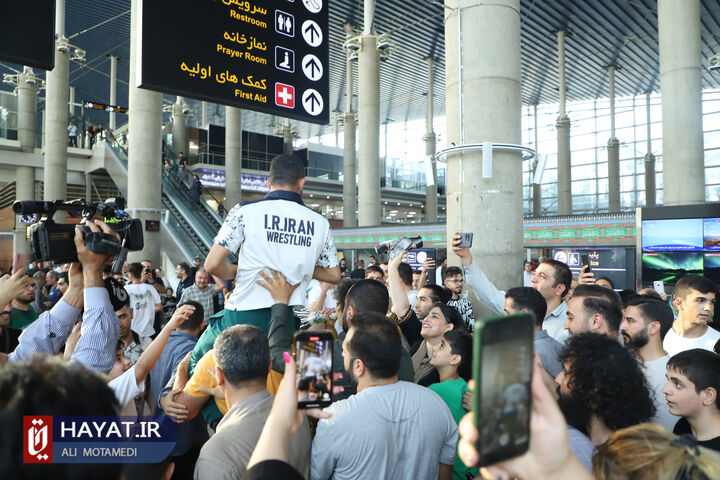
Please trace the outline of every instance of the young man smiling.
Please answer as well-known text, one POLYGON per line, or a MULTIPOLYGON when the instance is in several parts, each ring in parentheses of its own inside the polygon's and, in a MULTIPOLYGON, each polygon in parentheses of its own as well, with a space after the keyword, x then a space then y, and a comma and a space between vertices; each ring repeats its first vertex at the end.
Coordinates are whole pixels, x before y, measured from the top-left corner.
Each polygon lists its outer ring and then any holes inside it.
POLYGON ((679 314, 667 334, 663 342, 664 350, 671 356, 686 350, 697 348, 713 351, 713 347, 720 339, 720 332, 714 330, 706 325, 713 320, 716 297, 716 287, 712 282, 701 276, 688 275, 680 279, 676 285, 673 303, 679 314))

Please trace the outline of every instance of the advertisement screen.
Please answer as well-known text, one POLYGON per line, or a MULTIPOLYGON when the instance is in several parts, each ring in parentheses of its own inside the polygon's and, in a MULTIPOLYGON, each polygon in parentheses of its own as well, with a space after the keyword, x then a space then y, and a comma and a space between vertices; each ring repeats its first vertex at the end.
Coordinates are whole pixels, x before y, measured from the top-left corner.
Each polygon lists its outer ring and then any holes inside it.
POLYGON ((577 274, 583 266, 581 260, 581 255, 588 255, 589 264, 596 278, 607 277, 612 283, 615 290, 621 290, 627 288, 634 288, 634 284, 635 268, 633 262, 628 262, 628 258, 632 258, 632 254, 628 257, 626 249, 620 248, 609 248, 605 249, 553 249, 553 258, 567 264, 573 274, 577 274))
POLYGON ((643 286, 650 287, 654 281, 662 281, 668 284, 673 284, 682 277, 686 275, 703 275, 704 260, 702 252, 657 252, 653 253, 643 253, 642 258, 642 274, 643 286))
POLYGON ((704 238, 703 239, 704 249, 711 251, 720 251, 720 218, 705 218, 703 221, 704 238))
POLYGON ((678 219, 656 220, 646 220, 642 221, 642 249, 644 252, 679 251, 702 251, 704 243, 703 238, 703 223, 702 219, 697 218, 695 219, 678 219))

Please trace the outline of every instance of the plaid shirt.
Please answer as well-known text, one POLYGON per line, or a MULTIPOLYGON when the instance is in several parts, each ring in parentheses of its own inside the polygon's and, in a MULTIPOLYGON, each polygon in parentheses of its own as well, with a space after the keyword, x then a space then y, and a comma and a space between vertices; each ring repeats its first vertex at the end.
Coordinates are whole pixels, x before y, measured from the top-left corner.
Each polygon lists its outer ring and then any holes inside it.
POLYGON ((204 290, 200 290, 194 283, 192 286, 184 290, 178 304, 179 305, 187 301, 195 301, 201 304, 204 309, 204 320, 207 324, 209 319, 214 313, 213 297, 215 296, 216 292, 212 285, 208 285, 204 290))

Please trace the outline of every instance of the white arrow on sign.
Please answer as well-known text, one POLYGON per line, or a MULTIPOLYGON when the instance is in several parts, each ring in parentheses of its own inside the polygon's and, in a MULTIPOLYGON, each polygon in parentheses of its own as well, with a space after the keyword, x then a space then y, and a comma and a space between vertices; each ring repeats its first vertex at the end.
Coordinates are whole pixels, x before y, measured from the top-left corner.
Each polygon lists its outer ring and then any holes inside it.
POLYGON ((311 115, 316 116, 322 112, 324 103, 322 97, 319 92, 313 89, 308 89, 303 93, 302 98, 302 104, 307 113, 311 115))
POLYGON ((322 0, 303 0, 303 3, 307 9, 308 10, 312 13, 318 13, 322 8, 322 0))
POLYGON ((307 20, 303 22, 301 31, 304 39, 310 46, 315 47, 319 46, 323 40, 323 35, 322 31, 320 27, 315 21, 311 20, 307 20))
POLYGON ((321 62, 317 56, 311 54, 303 56, 302 65, 303 71, 307 78, 312 81, 316 81, 320 79, 323 74, 323 67, 321 62))

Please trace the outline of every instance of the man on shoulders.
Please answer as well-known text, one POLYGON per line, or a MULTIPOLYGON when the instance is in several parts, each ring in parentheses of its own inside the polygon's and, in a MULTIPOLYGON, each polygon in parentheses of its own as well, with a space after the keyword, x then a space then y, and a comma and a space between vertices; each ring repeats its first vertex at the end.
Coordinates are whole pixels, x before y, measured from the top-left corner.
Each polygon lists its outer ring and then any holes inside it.
MULTIPOLYGON (((545 299, 547 304, 547 313, 543 322, 543 327, 551 337, 562 343, 569 336, 564 327, 566 319, 567 304, 563 300, 569 290, 572 276, 568 266, 564 263, 551 259, 546 259, 538 266, 533 275, 530 287, 537 289, 545 299)), ((499 315, 503 314, 505 302, 505 292, 498 289, 487 277, 477 264, 473 262, 472 256, 469 248, 458 248, 462 239, 459 231, 453 237, 453 252, 461 258, 465 280, 475 293, 479 299, 499 315)))
POLYGON ((645 367, 644 371, 655 401, 656 413, 652 421, 661 425, 671 432, 677 422, 678 418, 670 413, 663 390, 667 382, 666 376, 667 364, 670 358, 663 349, 663 339, 672 326, 673 320, 672 310, 666 302, 649 296, 640 296, 630 299, 623 313, 623 319, 620 325, 620 332, 624 340, 625 346, 635 350, 645 367))
POLYGON ((438 395, 426 388, 406 382, 398 381, 397 375, 402 347, 397 328, 381 315, 368 313, 354 316, 352 325, 343 342, 343 356, 346 373, 357 383, 357 394, 333 404, 324 411, 334 414, 331 418, 319 421, 312 448, 310 479, 316 480, 332 478, 336 480, 364 478, 421 479, 451 479, 457 440, 457 426, 448 408, 438 395))
POLYGON ((712 351, 715 345, 720 339, 720 333, 706 325, 712 322, 716 298, 716 287, 712 282, 704 277, 692 275, 687 275, 677 282, 675 290, 673 304, 678 312, 677 317, 664 339, 663 344, 664 350, 671 356, 683 351, 695 348, 700 348, 712 351))
POLYGON ((132 326, 132 330, 142 337, 152 337, 155 333, 154 325, 155 313, 161 310, 161 299, 156 289, 152 286, 143 282, 143 266, 139 263, 131 263, 128 267, 128 277, 131 283, 124 287, 130 298, 130 305, 133 311, 132 326))

